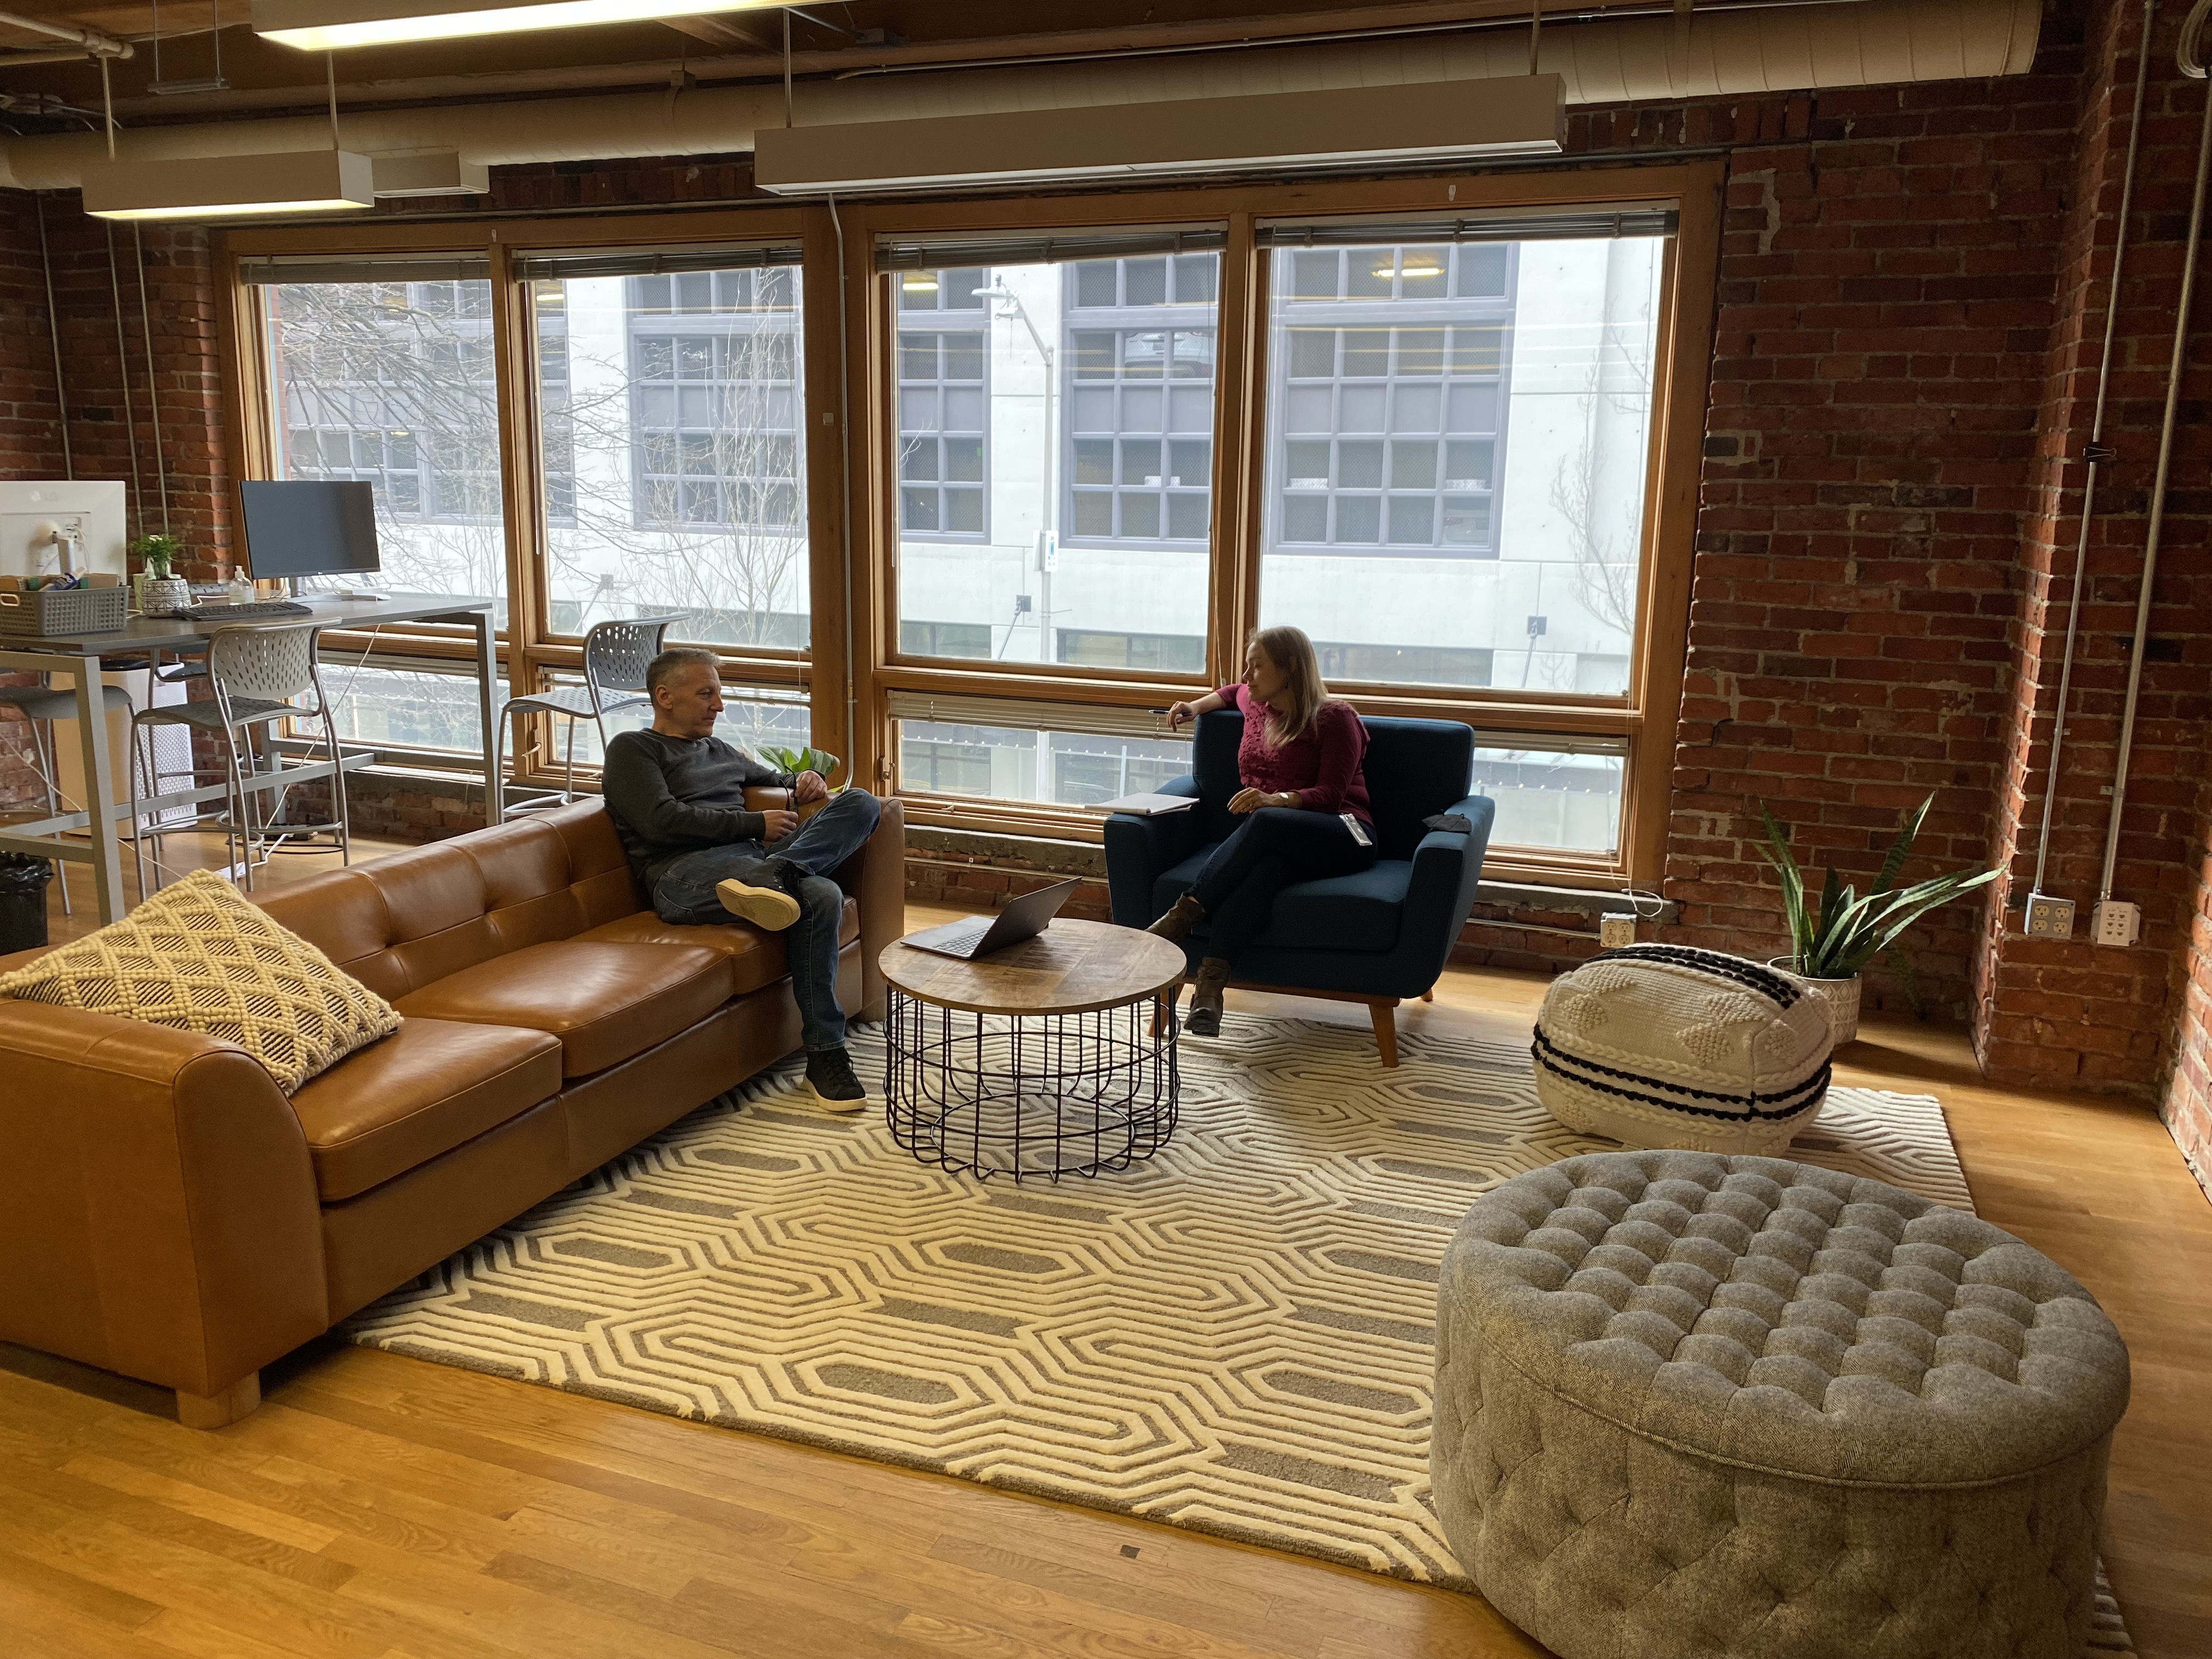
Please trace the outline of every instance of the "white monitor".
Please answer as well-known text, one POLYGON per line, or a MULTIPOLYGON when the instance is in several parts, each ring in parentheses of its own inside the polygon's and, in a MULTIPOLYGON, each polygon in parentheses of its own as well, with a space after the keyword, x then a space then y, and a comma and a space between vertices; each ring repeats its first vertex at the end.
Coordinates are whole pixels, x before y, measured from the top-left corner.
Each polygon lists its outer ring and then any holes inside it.
POLYGON ((126 577, 125 485, 118 480, 15 481, 0 481, 0 575, 111 573, 126 577), (68 557, 71 571, 64 573, 64 557, 68 557), (57 532, 69 541, 57 541, 57 532))

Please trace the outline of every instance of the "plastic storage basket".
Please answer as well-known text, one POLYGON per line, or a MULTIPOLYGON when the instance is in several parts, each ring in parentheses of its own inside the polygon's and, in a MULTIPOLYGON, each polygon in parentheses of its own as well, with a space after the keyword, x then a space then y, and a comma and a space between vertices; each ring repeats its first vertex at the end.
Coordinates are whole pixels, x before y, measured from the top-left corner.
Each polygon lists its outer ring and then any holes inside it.
POLYGON ((40 637, 121 630, 127 621, 128 590, 119 586, 111 587, 42 589, 26 592, 0 592, 0 636, 40 637))

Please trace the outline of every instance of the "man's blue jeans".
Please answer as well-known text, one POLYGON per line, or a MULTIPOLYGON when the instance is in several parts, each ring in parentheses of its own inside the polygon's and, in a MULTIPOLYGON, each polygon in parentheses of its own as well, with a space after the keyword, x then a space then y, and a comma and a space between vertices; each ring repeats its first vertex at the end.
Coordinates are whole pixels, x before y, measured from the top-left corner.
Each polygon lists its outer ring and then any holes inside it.
POLYGON ((836 961, 844 893, 830 877, 865 845, 878 824, 881 806, 874 796, 855 787, 836 796, 786 839, 779 842, 743 842, 682 854, 663 871, 653 892, 654 908, 663 921, 677 925, 714 925, 733 921, 716 899, 716 884, 727 878, 757 885, 778 885, 770 860, 779 861, 800 872, 793 887, 801 914, 785 933, 793 994, 801 1016, 804 1047, 810 1054, 840 1048, 846 1041, 846 1021, 836 995, 836 961))

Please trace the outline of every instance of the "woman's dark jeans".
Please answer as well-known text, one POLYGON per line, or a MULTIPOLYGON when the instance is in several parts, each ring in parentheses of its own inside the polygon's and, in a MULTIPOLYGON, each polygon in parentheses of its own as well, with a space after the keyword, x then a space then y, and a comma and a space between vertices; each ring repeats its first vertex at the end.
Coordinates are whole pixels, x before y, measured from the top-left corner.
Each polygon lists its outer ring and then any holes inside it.
POLYGON ((1206 860, 1190 891, 1210 919, 1206 955, 1233 962, 1265 927, 1278 892, 1292 883, 1353 873, 1371 866, 1378 856, 1374 847, 1359 845, 1340 816, 1319 811, 1270 807, 1251 813, 1206 860))

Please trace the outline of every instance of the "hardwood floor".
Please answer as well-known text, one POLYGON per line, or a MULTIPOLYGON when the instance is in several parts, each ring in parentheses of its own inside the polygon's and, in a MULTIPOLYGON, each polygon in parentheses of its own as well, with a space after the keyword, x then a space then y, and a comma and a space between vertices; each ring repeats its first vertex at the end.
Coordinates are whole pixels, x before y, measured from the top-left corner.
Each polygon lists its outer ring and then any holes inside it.
MULTIPOLYGON (((159 1390, 21 1350, 0 1349, 0 1648, 24 1659, 781 1659, 965 1658, 1490 1659, 1541 1653, 1474 1599, 1122 1518, 325 1341, 268 1369, 261 1411, 213 1434, 179 1427, 159 1390)), ((1982 1212, 2052 1253, 2099 1295, 2131 1344, 2136 1394, 2113 1451, 2105 1558, 2143 1659, 2192 1659, 2212 1649, 2212 1212, 2155 1119, 2142 1107, 1985 1089, 1957 1030, 1876 1020, 1839 1065, 1839 1080, 1942 1097, 1982 1212)), ((1545 986, 1540 976, 1453 969, 1430 1005, 1400 1010, 1402 1031, 1437 1029, 1520 1042, 1545 986)), ((1240 1006, 1365 1026, 1364 1008, 1238 994, 1240 1006)), ((295 857, 278 866, 278 879, 322 862, 295 857)), ((915 927, 954 914, 913 908, 915 927)))

